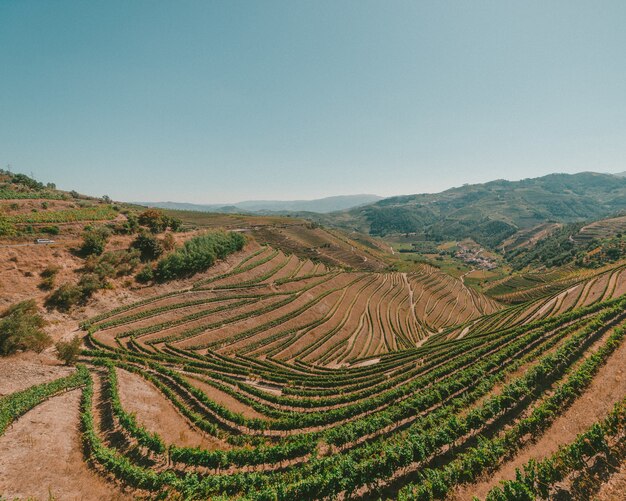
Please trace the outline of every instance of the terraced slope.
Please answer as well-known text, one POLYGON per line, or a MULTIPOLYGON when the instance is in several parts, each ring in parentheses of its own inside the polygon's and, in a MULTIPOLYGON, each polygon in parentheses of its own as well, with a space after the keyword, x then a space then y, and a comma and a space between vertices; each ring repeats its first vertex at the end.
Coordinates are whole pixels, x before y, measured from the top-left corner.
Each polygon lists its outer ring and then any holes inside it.
MULTIPOLYGON (((87 461, 124 496, 268 499, 465 499, 476 493, 489 499, 511 499, 512 493, 528 491, 549 499, 557 494, 582 499, 602 483, 586 481, 596 464, 607 465, 606 479, 624 459, 623 440, 626 433, 626 390, 622 385, 626 347, 626 278, 624 266, 613 267, 553 295, 504 308, 427 265, 415 274, 348 272, 312 263, 268 247, 250 247, 233 268, 197 281, 193 287, 122 307, 86 321, 87 339, 81 367, 75 374, 0 399, 0 432, 39 403, 80 387, 80 434, 87 461), (572 423, 567 434, 559 434, 561 417, 572 423), (594 417, 584 413, 590 401, 597 403, 594 417), (525 473, 516 478, 510 474, 526 463, 525 473), (530 457, 542 461, 541 467, 527 462, 530 457), (499 479, 509 481, 503 488, 496 486, 499 479), (539 448, 544 438, 554 445, 539 448)), ((9 449, 9 435, 0 436, 0 450, 9 449)))
POLYGON ((583 227, 581 229, 573 238, 577 243, 585 243, 595 239, 598 240, 612 236, 619 233, 626 233, 626 216, 621 216, 619 217, 599 220, 583 227))
POLYGON ((417 346, 432 333, 498 311, 498 303, 466 287, 462 282, 426 265, 413 274, 348 272, 303 260, 266 246, 250 252, 230 271, 198 281, 189 289, 134 305, 89 321, 89 329, 97 340, 111 347, 135 345, 146 351, 160 350, 167 346, 205 353, 210 350, 220 354, 239 354, 288 361, 297 360, 336 367, 361 359, 417 346))
POLYGON ((626 266, 623 262, 600 270, 582 272, 553 282, 542 283, 534 287, 496 297, 502 301, 515 304, 491 315, 455 328, 444 334, 450 339, 459 336, 464 336, 513 325, 522 325, 526 323, 566 313, 581 307, 588 306, 626 294, 626 266))

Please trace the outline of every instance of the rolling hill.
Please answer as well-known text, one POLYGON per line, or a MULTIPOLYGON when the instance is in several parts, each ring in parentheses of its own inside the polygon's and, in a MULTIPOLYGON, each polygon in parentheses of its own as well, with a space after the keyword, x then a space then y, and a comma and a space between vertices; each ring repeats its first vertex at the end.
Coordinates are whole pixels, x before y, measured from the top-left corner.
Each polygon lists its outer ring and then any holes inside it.
MULTIPOLYGON (((626 260, 621 255, 593 270, 569 261, 546 272, 540 257, 564 246, 623 239, 625 217, 604 218, 590 223, 540 223, 506 240, 511 250, 530 257, 522 272, 508 272, 477 289, 467 273, 412 260, 397 270, 398 256, 370 235, 326 227, 295 217, 149 209, 80 196, 7 175, 0 180, 1 208, 6 231, 0 237, 1 288, 0 343, 17 332, 33 333, 32 318, 41 317, 40 327, 55 340, 77 338, 82 345, 76 367, 60 364, 54 346, 35 352, 21 349, 0 358, 0 490, 6 498, 315 500, 320 499, 524 499, 589 499, 624 476, 626 417, 626 260), (61 311, 49 305, 48 274, 66 291, 77 285, 91 288, 99 276, 105 282, 82 302, 61 311), (84 255, 77 246, 102 227, 110 232, 98 254, 84 255), (156 275, 139 280, 144 271, 166 269, 191 263, 192 269, 161 282, 156 275), (36 245, 32 240, 55 226, 54 245, 36 245), (143 255, 141 242, 160 255, 143 255), (207 261, 206 242, 215 244, 207 261), (29 309, 13 307, 26 299, 29 309)), ((445 208, 461 200, 520 226, 532 200, 552 186, 564 206, 537 203, 535 209, 568 219, 590 211, 589 200, 603 200, 600 212, 617 206, 622 187, 612 191, 594 176, 569 182, 568 195, 578 202, 566 204, 561 179, 508 186, 501 182, 445 193, 446 200, 425 205, 435 219, 423 232, 448 223, 455 214, 471 222, 471 210, 445 208), (577 185, 596 182, 596 188, 583 189, 577 185), (514 194, 509 208, 504 193, 514 194)), ((395 205, 415 206, 413 197, 395 197, 395 205)), ((332 214, 348 219, 353 211, 332 214)))
POLYGON ((430 240, 441 240, 471 238, 484 245, 495 247, 518 231, 549 222, 576 222, 608 216, 626 207, 626 178, 613 175, 587 172, 576 174, 553 174, 543 177, 512 182, 503 180, 454 188, 435 194, 422 194, 390 197, 368 205, 316 218, 323 223, 380 236, 392 234, 416 233, 430 240))

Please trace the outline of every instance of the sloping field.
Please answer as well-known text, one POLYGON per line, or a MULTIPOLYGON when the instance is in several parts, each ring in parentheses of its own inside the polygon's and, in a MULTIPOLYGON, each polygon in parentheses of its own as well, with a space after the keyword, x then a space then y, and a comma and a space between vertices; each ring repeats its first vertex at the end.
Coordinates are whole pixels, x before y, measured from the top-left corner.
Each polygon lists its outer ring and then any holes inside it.
POLYGON ((109 346, 128 348, 132 345, 148 351, 176 348, 188 349, 205 354, 207 350, 226 355, 235 354, 336 366, 346 365, 356 360, 415 347, 433 333, 499 310, 499 304, 464 285, 462 281, 451 277, 426 264, 416 274, 348 272, 313 263, 265 246, 248 254, 229 271, 200 280, 190 289, 126 307, 122 312, 115 312, 90 321, 90 330, 96 340, 109 346))
MULTIPOLYGON (((29 417, 28 411, 44 401, 57 402, 63 392, 81 397, 62 400, 81 417, 77 431, 87 460, 102 481, 114 485, 117 497, 145 496, 196 499, 228 498, 297 500, 318 499, 469 499, 474 493, 491 500, 515 499, 511 493, 526 491, 549 500, 567 490, 570 499, 587 499, 602 482, 589 482, 597 465, 605 465, 607 480, 623 462, 626 427, 626 401, 623 389, 626 322, 626 267, 608 268, 560 291, 506 308, 429 265, 412 274, 358 271, 350 272, 297 258, 268 246, 248 248, 233 266, 205 276, 189 288, 123 306, 85 322, 87 348, 76 374, 34 386, 0 399, 0 449, 10 451, 16 437, 4 429, 29 417), (508 480, 506 491, 498 491, 498 480, 508 480), (515 466, 526 470, 515 479, 515 466), (560 435, 564 420, 568 423, 567 433, 560 435), (601 399, 591 413, 595 394, 601 399), (536 468, 533 458, 546 463, 536 468)), ((27 488, 2 478, 7 491, 28 497, 27 488)))
POLYGON ((469 322, 464 326, 460 326, 451 330, 445 334, 448 339, 495 330, 508 326, 523 325, 527 323, 566 313, 584 306, 590 306, 599 302, 619 297, 626 294, 626 264, 620 263, 597 271, 589 271, 582 273, 577 277, 572 277, 509 294, 508 301, 516 304, 473 322, 469 322), (515 300, 511 300, 511 296, 515 296, 515 300))
POLYGON ((253 236, 258 242, 297 256, 302 259, 309 259, 333 267, 338 266, 368 271, 381 271, 387 267, 384 256, 384 252, 379 245, 369 237, 361 234, 355 235, 355 239, 350 238, 347 233, 322 227, 303 219, 272 216, 254 216, 248 215, 164 210, 167 214, 181 219, 186 226, 212 229, 221 228, 237 231, 241 231, 253 236))
POLYGON ((626 233, 626 216, 621 216, 615 218, 605 219, 594 222, 584 227, 575 235, 573 237, 576 242, 587 242, 598 238, 598 240, 612 236, 619 233, 626 233))

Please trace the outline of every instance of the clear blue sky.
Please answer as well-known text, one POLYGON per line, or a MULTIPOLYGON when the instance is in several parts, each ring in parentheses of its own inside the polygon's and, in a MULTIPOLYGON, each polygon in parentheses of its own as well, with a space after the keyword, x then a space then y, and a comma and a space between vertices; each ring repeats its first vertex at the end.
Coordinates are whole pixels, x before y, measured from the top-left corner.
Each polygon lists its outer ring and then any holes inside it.
POLYGON ((125 200, 168 200, 216 203, 253 199, 294 199, 358 193, 395 194, 425 192, 498 178, 519 179, 553 172, 626 171, 626 3, 622 1, 363 1, 125 1, 0 0, 0 164, 68 189, 125 200))

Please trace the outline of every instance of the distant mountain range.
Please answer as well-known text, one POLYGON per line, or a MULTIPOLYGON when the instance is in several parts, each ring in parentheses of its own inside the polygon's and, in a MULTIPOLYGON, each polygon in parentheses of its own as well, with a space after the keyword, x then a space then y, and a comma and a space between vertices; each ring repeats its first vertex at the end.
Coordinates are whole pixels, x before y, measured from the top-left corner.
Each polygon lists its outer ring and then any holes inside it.
POLYGON ((336 211, 342 211, 378 201, 383 198, 376 195, 363 194, 357 195, 335 196, 311 200, 275 201, 269 200, 245 201, 232 204, 200 204, 173 202, 137 202, 138 204, 150 207, 178 210, 189 210, 207 212, 236 213, 274 213, 311 212, 324 214, 336 211))
POLYGON ((626 210, 626 179, 623 175, 586 172, 577 174, 553 174, 537 178, 512 182, 503 180, 454 188, 435 194, 421 194, 391 197, 363 206, 329 214, 310 217, 315 221, 349 230, 355 230, 379 236, 411 233, 428 240, 452 240, 471 238, 487 246, 496 246, 519 230, 550 222, 575 222, 601 218, 626 210))

